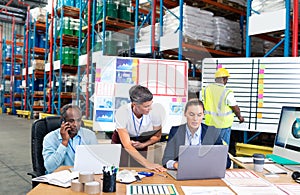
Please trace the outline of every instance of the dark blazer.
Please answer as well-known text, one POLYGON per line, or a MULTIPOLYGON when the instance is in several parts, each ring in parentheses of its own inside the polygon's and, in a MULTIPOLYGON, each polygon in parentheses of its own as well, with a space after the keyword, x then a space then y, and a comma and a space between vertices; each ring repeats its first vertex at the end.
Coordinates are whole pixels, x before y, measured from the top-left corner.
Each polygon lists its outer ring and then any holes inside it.
MULTIPOLYGON (((163 167, 167 165, 166 164, 169 160, 173 160, 178 161, 179 150, 179 146, 181 145, 185 145, 186 131, 186 124, 182 124, 184 125, 177 126, 173 126, 170 131, 168 140, 164 153, 162 160, 163 167)), ((201 135, 201 145, 223 145, 223 143, 220 136, 221 129, 219 129, 209 126, 209 127, 202 123, 201 126, 202 130, 201 135)), ((229 168, 231 164, 231 162, 228 155, 227 160, 227 166, 225 167, 229 168)))

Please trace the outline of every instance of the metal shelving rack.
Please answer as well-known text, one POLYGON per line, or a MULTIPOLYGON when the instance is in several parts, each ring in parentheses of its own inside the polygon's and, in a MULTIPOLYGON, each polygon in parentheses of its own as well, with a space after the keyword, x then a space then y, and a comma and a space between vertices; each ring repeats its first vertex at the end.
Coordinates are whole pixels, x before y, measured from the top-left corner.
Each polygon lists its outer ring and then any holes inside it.
MULTIPOLYGON (((276 45, 263 57, 267 57, 268 56, 283 43, 284 43, 284 57, 288 57, 289 55, 290 34, 290 0, 285 0, 286 10, 286 17, 285 15, 286 26, 284 30, 284 38, 280 39, 277 39, 270 36, 263 35, 260 37, 267 40, 271 40, 272 42, 276 42, 276 45)), ((246 38, 246 57, 250 57, 251 55, 251 36, 249 36, 249 18, 251 15, 251 13, 252 11, 257 12, 257 11, 252 9, 252 0, 247 0, 247 15, 246 38)), ((298 16, 298 9, 296 9, 297 10, 296 12, 298 16)), ((296 27, 298 30, 298 23, 296 27)), ((298 3, 297 1, 296 5, 298 3)))
POLYGON ((3 41, 3 48, 2 46, 3 52, 3 65, 7 63, 11 64, 11 71, 10 75, 5 75, 3 70, 3 78, 2 82, 4 87, 5 85, 5 81, 10 81, 10 88, 8 93, 4 91, 3 97, 2 102, 3 100, 3 110, 6 111, 8 110, 6 109, 10 109, 11 114, 15 114, 17 108, 22 109, 23 109, 22 97, 22 93, 19 93, 15 84, 16 80, 20 81, 22 78, 21 71, 22 55, 18 55, 16 54, 16 50, 17 46, 19 47, 23 47, 23 43, 21 42, 16 42, 17 38, 22 38, 22 36, 20 35, 16 35, 16 33, 14 29, 14 23, 13 21, 12 36, 12 40, 9 40, 3 41), (16 64, 20 65, 20 75, 15 75, 16 64), (11 45, 11 56, 7 56, 7 51, 6 53, 7 45, 11 45), (4 103, 4 98, 9 98, 11 102, 7 103, 4 103), (15 102, 16 98, 20 98, 21 104, 15 102))
MULTIPOLYGON (((77 92, 77 96, 76 100, 77 104, 86 109, 84 111, 86 119, 93 119, 93 104, 90 99, 94 92, 94 87, 93 82, 95 78, 95 65, 92 61, 95 45, 95 36, 101 37, 102 43, 106 43, 106 36, 105 34, 106 30, 115 31, 125 30, 121 32, 128 35, 133 36, 134 33, 133 24, 120 22, 117 20, 110 20, 107 16, 106 10, 107 6, 106 0, 102 0, 102 9, 97 12, 97 5, 96 0, 82 0, 80 6, 80 31, 86 32, 86 36, 79 35, 79 42, 78 51, 78 55, 86 61, 86 65, 78 65, 78 70, 77 75, 78 79, 77 92), (87 8, 88 14, 88 23, 86 24, 83 23, 83 11, 87 8), (85 55, 82 54, 81 49, 85 43, 87 46, 87 54, 85 55), (98 33, 97 29, 101 29, 98 33), (84 85, 85 89, 82 87, 84 85)), ((106 54, 106 49, 104 44, 102 44, 102 50, 101 50, 104 55, 106 54)))
POLYGON ((63 17, 66 16, 74 18, 79 18, 79 9, 74 7, 69 6, 65 6, 61 1, 58 1, 55 7, 52 3, 51 23, 50 30, 50 63, 47 69, 47 71, 49 67, 49 73, 50 93, 48 96, 49 100, 48 107, 48 113, 56 114, 60 115, 60 109, 62 105, 62 99, 66 99, 70 103, 72 100, 72 95, 62 94, 62 84, 63 73, 67 73, 76 74, 77 72, 77 67, 63 64, 62 59, 56 60, 56 56, 55 56, 57 48, 59 48, 59 55, 62 56, 62 47, 66 45, 72 45, 78 47, 78 39, 73 37, 64 36, 63 31, 63 17), (59 32, 56 30, 58 26, 58 21, 60 24, 60 28, 59 32), (53 90, 57 84, 58 85, 57 90, 53 90), (53 31, 55 32, 53 37, 53 31))
POLYGON ((93 103, 90 102, 90 98, 93 94, 94 90, 94 86, 90 82, 90 76, 95 77, 95 65, 92 64, 92 56, 94 51, 95 39, 95 35, 99 35, 98 34, 95 29, 96 23, 100 17, 103 12, 104 12, 106 4, 105 0, 104 1, 103 9, 98 13, 95 12, 96 6, 96 0, 88 0, 86 1, 82 0, 80 3, 80 13, 79 15, 80 19, 79 32, 83 31, 83 26, 86 26, 86 34, 83 38, 81 33, 79 33, 78 50, 78 57, 82 56, 82 48, 86 43, 86 48, 87 54, 82 58, 86 58, 86 65, 82 65, 78 64, 77 77, 77 88, 76 103, 85 109, 84 111, 86 119, 92 119, 93 115, 93 103), (88 24, 83 23, 84 19, 83 17, 83 13, 87 8, 88 24), (90 20, 92 16, 92 21, 90 20), (82 87, 85 86, 85 89, 82 87))
POLYGON ((6 52, 6 42, 4 38, 3 40, 1 36, 2 41, 1 45, 2 53, 1 59, 2 67, 1 83, 2 89, 0 92, 1 92, 1 104, 2 112, 6 112, 6 107, 5 103, 7 102, 4 101, 5 95, 5 76, 6 78, 5 72, 6 60, 5 62, 6 52))
POLYGON ((39 60, 44 60, 46 51, 45 48, 43 48, 39 47, 39 44, 36 44, 38 34, 40 34, 44 35, 46 32, 46 24, 38 22, 39 21, 34 20, 34 21, 29 23, 30 28, 28 36, 28 54, 27 61, 28 65, 26 86, 28 86, 27 99, 27 109, 31 111, 31 116, 33 116, 35 110, 36 111, 41 111, 45 108, 44 107, 43 105, 35 105, 35 101, 37 101, 37 99, 42 100, 44 103, 44 97, 43 95, 45 92, 45 87, 43 87, 43 90, 36 90, 38 86, 36 86, 37 84, 38 83, 34 81, 37 79, 43 80, 43 85, 44 83, 44 71, 41 70, 32 64, 32 60, 41 59, 39 60), (39 93, 39 92, 43 92, 43 94, 39 93))
POLYGON ((45 36, 46 40, 45 45, 44 62, 45 62, 44 79, 44 83, 43 100, 44 106, 43 111, 45 114, 48 110, 48 100, 50 103, 50 98, 48 98, 47 91, 47 86, 50 81, 51 80, 49 75, 49 71, 46 71, 46 64, 49 59, 48 60, 49 46, 48 42, 49 38, 49 18, 49 14, 47 11, 46 15, 45 30, 45 36))
MULTIPOLYGON (((183 31, 183 6, 185 2, 188 5, 196 5, 201 8, 201 5, 207 5, 208 11, 212 11, 216 10, 223 13, 228 15, 233 18, 239 17, 242 22, 246 12, 228 5, 216 1, 210 0, 185 0, 187 1, 179 0, 178 4, 173 2, 169 0, 160 1, 160 10, 166 10, 169 12, 168 8, 172 8, 179 5, 180 14, 177 18, 179 21, 178 32, 179 40, 177 53, 178 55, 178 59, 181 60, 183 59, 183 56, 194 58, 199 58, 199 55, 203 52, 209 53, 214 56, 231 57, 242 57, 242 54, 238 54, 236 53, 218 50, 213 49, 208 47, 203 47, 186 43, 183 40, 182 29, 183 31), (186 53, 183 48, 190 50, 197 51, 196 55, 192 52, 187 51, 186 53)), ((163 12, 161 12, 160 19, 161 36, 163 36, 163 22, 162 17, 163 12)), ((174 52, 170 51, 165 51, 166 53, 175 54, 174 52)))

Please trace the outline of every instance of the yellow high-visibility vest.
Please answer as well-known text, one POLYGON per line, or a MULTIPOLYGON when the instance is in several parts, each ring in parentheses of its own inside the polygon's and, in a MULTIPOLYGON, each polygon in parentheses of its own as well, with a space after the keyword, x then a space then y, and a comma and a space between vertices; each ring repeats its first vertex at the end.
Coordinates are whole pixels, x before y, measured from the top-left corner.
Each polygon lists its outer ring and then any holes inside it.
POLYGON ((231 127, 234 119, 234 114, 232 110, 226 103, 226 99, 228 94, 232 91, 224 86, 219 85, 215 84, 209 84, 202 92, 203 100, 205 111, 205 124, 209 126, 214 126, 217 128, 226 128, 231 127))

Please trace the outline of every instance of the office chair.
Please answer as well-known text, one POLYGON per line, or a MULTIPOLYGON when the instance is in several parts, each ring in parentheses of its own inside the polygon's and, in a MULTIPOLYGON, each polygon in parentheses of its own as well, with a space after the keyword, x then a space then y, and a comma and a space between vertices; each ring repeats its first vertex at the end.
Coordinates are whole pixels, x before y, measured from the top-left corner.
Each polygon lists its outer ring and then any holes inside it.
MULTIPOLYGON (((31 132, 31 149, 32 161, 33 171, 27 174, 32 176, 32 178, 38 177, 39 176, 44 175, 46 170, 44 166, 44 162, 42 154, 43 146, 43 140, 46 135, 50 132, 57 129, 61 126, 61 121, 60 116, 50 116, 45 118, 36 120, 32 125, 31 132)), ((34 188, 38 183, 39 182, 32 182, 32 188, 34 188)))

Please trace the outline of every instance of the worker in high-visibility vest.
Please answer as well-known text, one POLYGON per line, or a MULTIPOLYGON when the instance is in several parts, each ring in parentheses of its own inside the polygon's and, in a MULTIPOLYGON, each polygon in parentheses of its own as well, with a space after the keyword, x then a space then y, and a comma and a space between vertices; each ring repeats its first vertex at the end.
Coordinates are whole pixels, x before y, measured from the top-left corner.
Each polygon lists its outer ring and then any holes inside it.
POLYGON ((240 123, 244 122, 244 118, 241 114, 240 109, 237 103, 232 90, 226 88, 226 84, 230 75, 227 69, 223 68, 219 68, 215 74, 215 83, 210 84, 202 90, 202 97, 204 105, 205 111, 205 124, 208 126, 213 126, 221 129, 221 138, 229 145, 230 141, 231 127, 234 119, 234 115, 238 117, 240 123))

